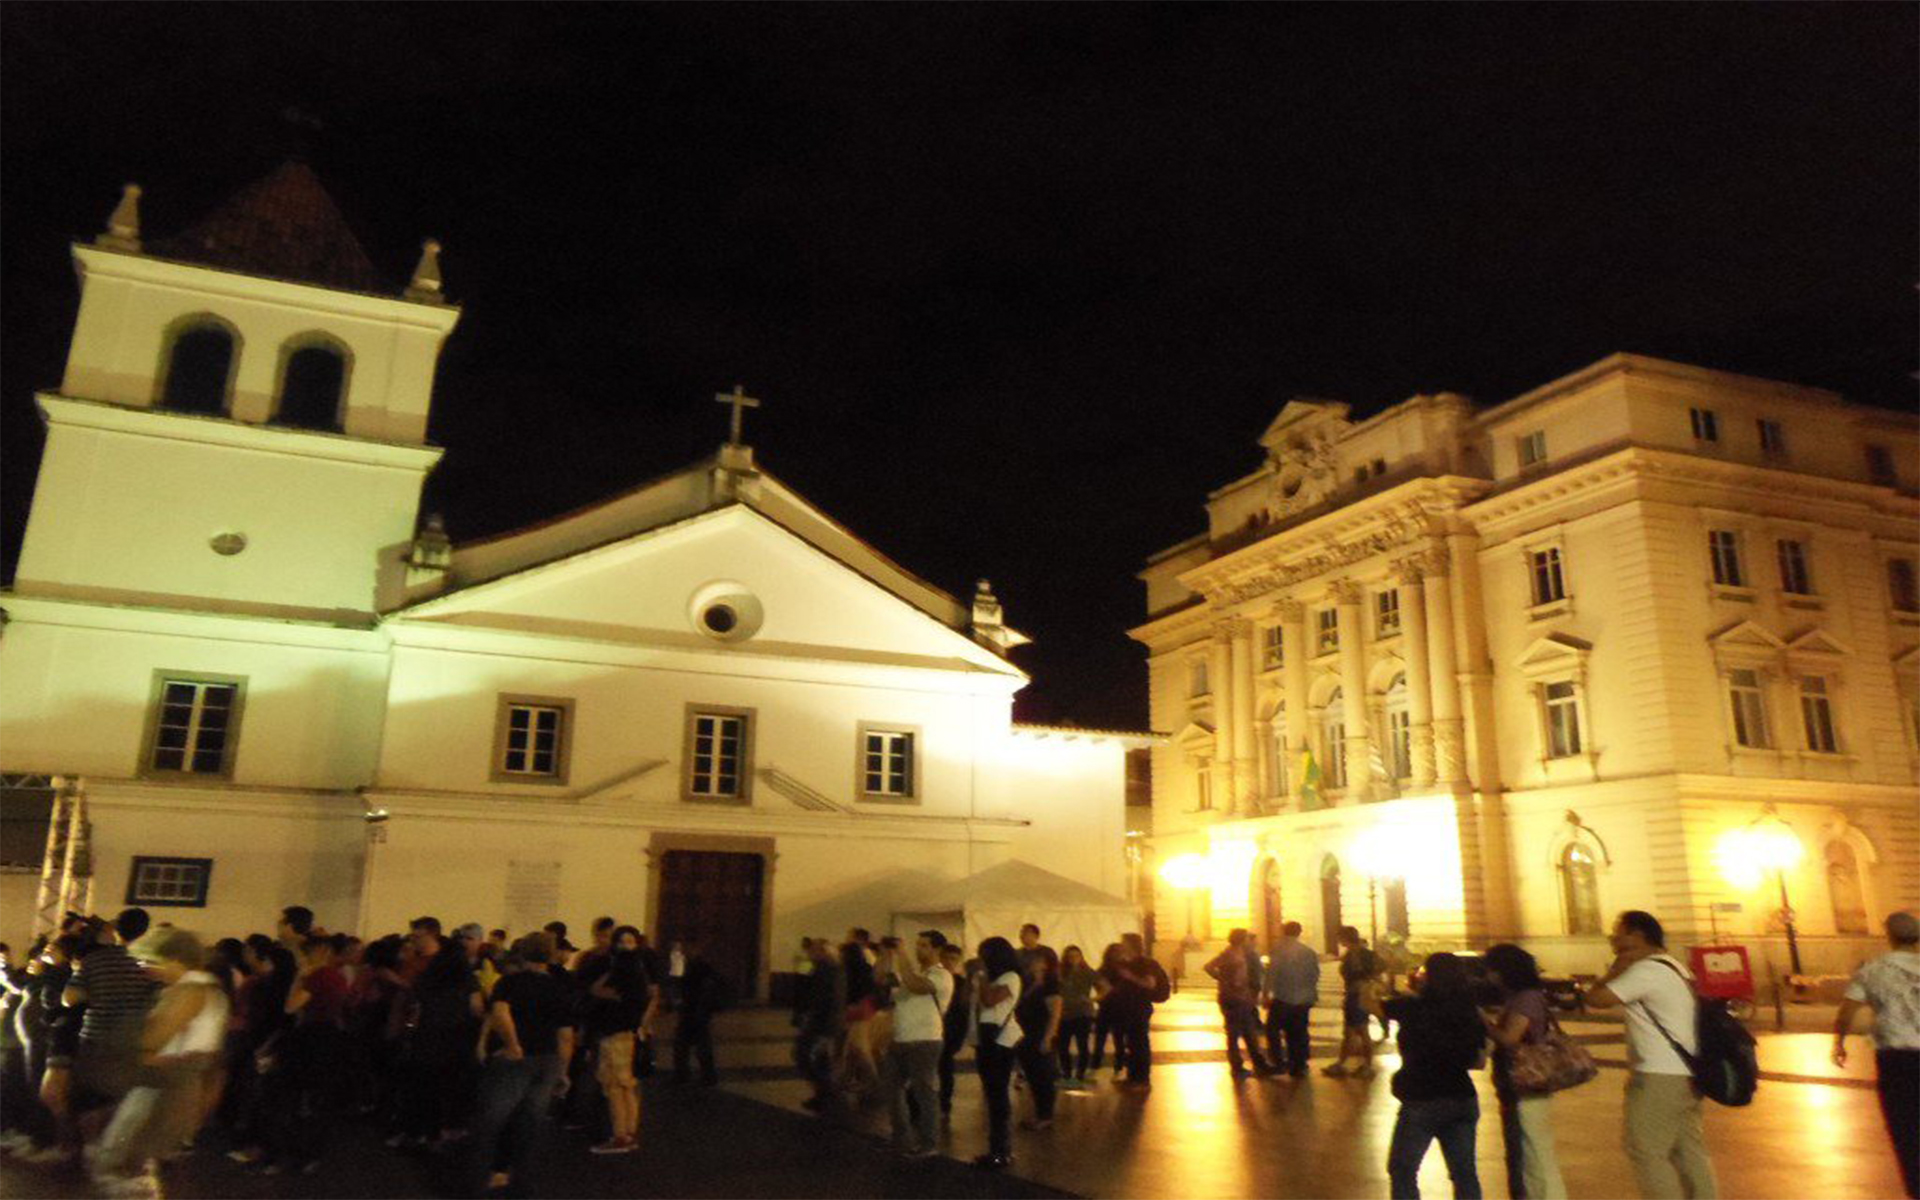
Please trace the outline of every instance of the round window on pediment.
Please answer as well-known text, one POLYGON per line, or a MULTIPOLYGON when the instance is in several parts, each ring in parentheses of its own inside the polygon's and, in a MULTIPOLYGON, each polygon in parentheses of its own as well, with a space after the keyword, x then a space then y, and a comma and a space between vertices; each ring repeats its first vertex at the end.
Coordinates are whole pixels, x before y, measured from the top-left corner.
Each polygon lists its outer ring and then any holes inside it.
POLYGON ((742 584, 732 581, 715 581, 698 589, 690 599, 688 614, 690 622, 696 631, 708 638, 724 642, 738 642, 750 638, 760 629, 764 615, 759 599, 742 584))

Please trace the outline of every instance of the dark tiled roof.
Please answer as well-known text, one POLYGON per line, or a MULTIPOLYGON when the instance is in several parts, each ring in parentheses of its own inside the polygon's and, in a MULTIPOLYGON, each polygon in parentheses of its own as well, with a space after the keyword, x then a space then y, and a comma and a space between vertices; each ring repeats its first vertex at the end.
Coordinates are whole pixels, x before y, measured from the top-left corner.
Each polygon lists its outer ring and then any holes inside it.
POLYGON ((292 160, 234 196, 205 219, 178 236, 148 245, 149 252, 158 256, 240 272, 354 291, 389 293, 398 290, 382 280, 338 208, 309 166, 292 160))

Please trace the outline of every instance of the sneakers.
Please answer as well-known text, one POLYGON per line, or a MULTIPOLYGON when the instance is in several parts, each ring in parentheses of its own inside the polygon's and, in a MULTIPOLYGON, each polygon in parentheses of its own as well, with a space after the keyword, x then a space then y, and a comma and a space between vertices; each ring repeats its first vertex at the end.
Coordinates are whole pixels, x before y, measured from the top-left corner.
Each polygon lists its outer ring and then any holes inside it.
POLYGON ((1351 1073, 1354 1078, 1365 1080, 1373 1078, 1376 1074, 1375 1069, 1369 1064, 1362 1066, 1351 1073))
POLYGON ((1050 1129, 1053 1123, 1051 1119, 1028 1118, 1020 1121, 1018 1126, 1023 1130, 1036 1132, 1050 1129))
POLYGON ((138 1175, 94 1175, 93 1182, 100 1194, 107 1197, 146 1198, 158 1198, 161 1193, 158 1179, 150 1174, 145 1173, 138 1175))
POLYGON ((1343 1064, 1337 1062, 1321 1069, 1324 1076, 1335 1078, 1344 1078, 1350 1073, 1343 1064))
POLYGON ((75 1156, 66 1148, 56 1145, 52 1145, 18 1154, 19 1162, 35 1165, 62 1165, 74 1161, 75 1156))
POLYGON ((618 1155, 632 1153, 638 1148, 635 1139, 621 1137, 617 1137, 589 1148, 589 1152, 596 1155, 618 1155))
POLYGON ((913 1161, 921 1161, 938 1156, 939 1150, 933 1146, 926 1146, 907 1150, 903 1152, 906 1159, 913 1161))

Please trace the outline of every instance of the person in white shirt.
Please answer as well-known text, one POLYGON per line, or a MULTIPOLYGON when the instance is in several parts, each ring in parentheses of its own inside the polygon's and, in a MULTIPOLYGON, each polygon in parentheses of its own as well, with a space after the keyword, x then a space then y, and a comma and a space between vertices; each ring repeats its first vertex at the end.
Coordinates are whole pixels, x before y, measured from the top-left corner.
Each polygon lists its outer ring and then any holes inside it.
POLYGON ((1907 1197, 1920 1197, 1920 1046, 1920 921, 1912 912, 1890 914, 1885 923, 1890 952, 1862 965, 1853 977, 1835 1019, 1833 1063, 1844 1068, 1848 1057, 1845 1041, 1861 1006, 1872 1008, 1878 1089, 1883 1116, 1896 1152, 1907 1197))
POLYGON ((1649 913, 1632 909, 1617 917, 1610 939, 1616 958, 1605 975, 1585 996, 1590 1009, 1624 1008, 1631 1071, 1625 1101, 1626 1146, 1642 1195, 1650 1200, 1711 1200, 1718 1195, 1715 1173, 1705 1147, 1700 1098, 1694 1086, 1691 1069, 1675 1044, 1689 1056, 1697 1052, 1697 1004, 1689 972, 1666 951, 1661 923, 1649 913))
POLYGON ((920 932, 909 954, 895 937, 884 938, 877 972, 883 984, 890 983, 893 1002, 892 1041, 887 1053, 886 1085, 891 1107, 891 1133, 894 1147, 914 1159, 935 1155, 938 1126, 938 1067, 943 1044, 944 1014, 954 992, 954 978, 938 961, 946 937, 936 930, 920 932))
POLYGON ((1011 1164, 1011 1101, 1010 1090, 1015 1048, 1022 1032, 1013 1015, 1024 987, 1018 957, 1011 943, 1002 937, 984 939, 977 951, 979 966, 971 981, 975 1017, 977 1070, 982 1084, 989 1120, 989 1152, 974 1159, 975 1165, 992 1170, 1003 1170, 1011 1164))

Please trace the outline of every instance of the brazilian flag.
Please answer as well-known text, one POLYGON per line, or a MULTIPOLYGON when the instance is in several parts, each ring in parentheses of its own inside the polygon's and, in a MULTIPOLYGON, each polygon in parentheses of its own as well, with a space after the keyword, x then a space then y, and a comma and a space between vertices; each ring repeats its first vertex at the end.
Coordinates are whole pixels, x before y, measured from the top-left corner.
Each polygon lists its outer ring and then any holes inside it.
POLYGON ((1321 784, 1322 772, 1311 747, 1302 750, 1300 796, 1302 810, 1314 810, 1322 807, 1324 803, 1321 784))

